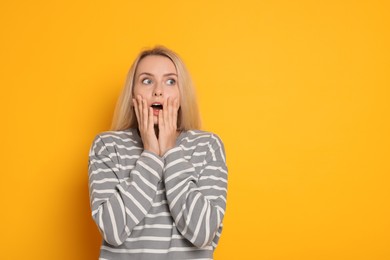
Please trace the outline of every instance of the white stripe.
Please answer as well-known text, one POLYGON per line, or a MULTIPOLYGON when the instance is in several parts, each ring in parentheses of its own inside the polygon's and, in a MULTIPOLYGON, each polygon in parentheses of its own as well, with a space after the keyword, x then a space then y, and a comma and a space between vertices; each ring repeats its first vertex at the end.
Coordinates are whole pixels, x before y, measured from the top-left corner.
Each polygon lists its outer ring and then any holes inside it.
POLYGON ((120 205, 121 210, 123 214, 122 217, 123 217, 123 221, 124 223, 126 222, 125 211, 125 206, 119 194, 117 193, 115 193, 115 196, 120 205))
POLYGON ((156 194, 159 195, 164 193, 165 191, 165 189, 160 189, 162 190, 157 190, 156 194))
POLYGON ((138 225, 139 221, 133 213, 127 208, 125 208, 126 214, 130 216, 130 217, 136 225, 137 223, 138 225))
POLYGON ((202 247, 204 247, 208 244, 209 240, 210 232, 210 223, 211 213, 211 209, 210 204, 208 208, 207 206, 206 216, 205 221, 206 221, 205 226, 205 240, 203 244, 202 243, 202 247))
POLYGON ((199 190, 205 190, 210 189, 221 190, 227 192, 227 189, 225 188, 214 185, 210 186, 203 186, 199 187, 199 190))
POLYGON ((109 214, 113 230, 113 235, 115 240, 117 244, 121 244, 118 233, 117 226, 115 218, 111 204, 108 201, 107 203, 107 207, 109 214))
POLYGON ((90 175, 92 175, 102 172, 106 173, 109 172, 118 172, 118 169, 116 168, 110 168, 106 169, 98 168, 98 169, 91 172, 90 175))
POLYGON ((208 176, 202 176, 198 179, 201 180, 205 180, 209 179, 221 181, 225 183, 227 183, 227 182, 226 178, 218 177, 216 177, 212 175, 208 176))
POLYGON ((125 240, 129 242, 144 241, 171 241, 175 239, 178 240, 184 240, 184 238, 182 236, 178 235, 173 235, 170 237, 166 237, 148 236, 142 236, 134 238, 128 238, 125 240))
POLYGON ((209 200, 213 200, 220 199, 224 201, 226 204, 226 198, 224 196, 220 195, 221 196, 206 195, 205 198, 209 200))
POLYGON ((121 155, 117 153, 111 153, 108 155, 112 160, 112 158, 116 158, 118 157, 122 159, 137 159, 141 156, 137 154, 135 155, 121 155))
MULTIPOLYGON (((217 223, 221 223, 221 218, 220 213, 221 212, 217 211, 217 223)), ((222 223, 221 226, 219 227, 222 227, 222 223)))
POLYGON ((204 166, 207 162, 204 160, 203 162, 199 163, 194 163, 192 164, 194 168, 195 167, 200 167, 204 166))
POLYGON ((192 158, 194 156, 202 156, 207 154, 207 152, 195 152, 192 154, 192 158))
POLYGON ((112 160, 109 158, 103 157, 105 158, 99 159, 94 159, 90 160, 90 162, 91 164, 98 163, 110 162, 112 160))
MULTIPOLYGON (((202 210, 198 219, 198 222, 194 231, 192 239, 190 240, 193 244, 194 243, 198 236, 200 228, 204 218, 204 216, 208 206, 208 200, 207 202, 204 198, 203 202, 204 204, 202 210)), ((207 226, 206 227, 207 229, 207 226)))
POLYGON ((128 227, 129 226, 125 225, 125 231, 128 236, 132 233, 131 232, 128 227))
POLYGON ((138 143, 138 142, 132 139, 128 138, 124 139, 116 135, 110 134, 104 134, 100 136, 103 138, 111 137, 122 141, 123 142, 127 142, 138 143))
POLYGON ((117 133, 122 134, 126 134, 132 136, 133 136, 133 133, 131 131, 127 130, 115 130, 111 131, 106 131, 101 134, 105 134, 112 133, 114 134, 117 133))
POLYGON ((106 143, 106 145, 105 143, 106 147, 114 147, 124 149, 129 151, 134 150, 143 150, 143 148, 135 146, 127 147, 123 145, 115 144, 117 143, 114 142, 110 143, 106 143))
MULTIPOLYGON (((215 207, 217 208, 219 212, 221 212, 224 216, 225 213, 224 208, 223 210, 220 206, 216 205, 215 207)), ((220 222, 219 220, 218 222, 220 222)))
POLYGON ((194 136, 201 135, 202 135, 206 132, 199 130, 191 130, 187 131, 192 135, 196 135, 194 136))
MULTIPOLYGON (((177 215, 175 219, 175 223, 179 223, 180 219, 181 219, 183 214, 186 210, 186 208, 187 204, 183 202, 181 211, 177 215)), ((193 191, 197 190, 197 188, 192 188, 189 190, 188 191, 185 196, 184 201, 187 201, 188 197, 193 191)))
MULTIPOLYGON (((207 154, 207 152, 195 152, 190 155, 187 155, 183 157, 186 158, 192 158, 196 156, 197 157, 199 157, 207 154)), ((172 149, 163 156, 166 157, 171 154, 181 149, 175 148, 177 149, 172 149)), ((182 149, 183 150, 193 150, 197 147, 195 146, 191 146, 193 147, 182 149)), ((205 143, 204 146, 209 145, 209 143, 205 143)), ((180 148, 182 148, 185 146, 181 147, 180 145, 180 148)))
POLYGON ((139 161, 138 160, 138 164, 142 166, 145 169, 151 173, 157 178, 159 179, 161 178, 159 174, 158 175, 157 171, 152 168, 144 163, 145 162, 139 161))
POLYGON ((167 212, 159 212, 161 213, 153 214, 149 213, 145 216, 149 218, 154 218, 167 216, 170 217, 171 215, 171 213, 167 212))
POLYGON ((125 191, 122 186, 119 185, 117 186, 119 190, 135 204, 142 213, 146 215, 147 213, 146 209, 133 197, 133 195, 128 192, 125 191))
POLYGON ((189 182, 191 180, 195 180, 195 177, 191 175, 189 177, 185 179, 180 182, 175 186, 167 191, 167 195, 171 194, 173 192, 187 182, 189 182))
POLYGON ((116 191, 111 189, 101 190, 94 189, 92 192, 92 194, 96 193, 100 194, 104 194, 106 193, 111 194, 116 192, 116 191))
POLYGON ((157 158, 157 157, 152 154, 145 152, 143 152, 142 155, 152 159, 161 166, 162 169, 164 166, 163 162, 161 162, 161 160, 157 158))
POLYGON ((163 200, 160 202, 155 202, 151 205, 154 207, 157 207, 162 205, 167 204, 167 200, 163 200))
POLYGON ((96 210, 93 210, 91 215, 92 215, 93 218, 95 215, 99 210, 100 209, 95 209, 96 210))
POLYGON ((201 195, 201 193, 197 193, 195 196, 193 201, 190 207, 188 212, 187 219, 185 221, 185 227, 182 233, 183 237, 185 235, 189 226, 189 224, 191 220, 193 211, 195 207, 196 203, 200 197, 201 195))
POLYGON ((130 168, 130 170, 134 168, 134 165, 130 165, 124 166, 120 164, 115 164, 115 166, 119 169, 125 170, 129 170, 130 168))
POLYGON ((103 235, 106 241, 107 241, 107 236, 105 232, 104 224, 102 215, 103 213, 102 207, 103 206, 99 207, 99 220, 98 222, 101 232, 103 235))
MULTIPOLYGON (((106 197, 102 198, 94 198, 92 202, 92 204, 95 204, 97 202, 104 201, 108 201, 108 198, 106 197)), ((99 205, 101 204, 103 203, 99 203, 99 205)))
POLYGON ((115 253, 142 253, 159 254, 163 254, 171 252, 185 252, 189 251, 208 250, 212 250, 212 248, 210 245, 209 247, 200 249, 196 247, 172 247, 168 249, 151 249, 147 248, 143 249, 125 249, 113 248, 105 246, 102 246, 101 249, 109 251, 115 253))
POLYGON ((133 174, 138 176, 144 183, 152 189, 155 190, 157 190, 157 187, 151 183, 138 172, 139 171, 133 170, 132 172, 133 174))
POLYGON ((216 161, 215 151, 214 150, 210 144, 209 146, 209 150, 211 153, 213 161, 216 161))
POLYGON ((135 182, 132 182, 131 185, 135 187, 139 193, 143 195, 145 199, 146 199, 151 203, 153 199, 146 194, 135 182))
POLYGON ((137 230, 150 229, 173 229, 171 228, 175 225, 171 224, 144 224, 146 225, 138 226, 134 227, 133 230, 137 230))
MULTIPOLYGON (((182 208, 178 215, 176 216, 175 221, 177 223, 179 223, 179 221, 185 211, 186 207, 186 205, 187 204, 183 203, 182 208)), ((197 190, 197 188, 191 188, 191 189, 187 191, 185 196, 184 201, 187 201, 189 194, 193 193, 192 192, 197 190)), ((171 206, 170 208, 172 208, 171 206)))
POLYGON ((185 169, 177 172, 171 175, 167 178, 165 179, 165 183, 166 183, 173 179, 174 178, 175 178, 183 173, 190 172, 194 172, 195 170, 192 166, 191 168, 185 169))
POLYGON ((205 169, 217 170, 226 174, 227 174, 227 171, 221 167, 219 166, 220 167, 214 166, 208 165, 210 166, 206 166, 205 169))
POLYGON ((216 142, 218 145, 220 149, 220 153, 224 162, 226 162, 226 159, 223 151, 222 146, 218 138, 217 139, 214 135, 210 136, 215 140, 216 140, 216 142))
POLYGON ((206 143, 199 143, 196 145, 188 147, 186 147, 183 145, 182 144, 178 146, 181 148, 181 149, 187 151, 196 149, 198 147, 204 146, 208 146, 209 144, 209 142, 204 142, 206 143))
MULTIPOLYGON (((98 163, 100 164, 106 162, 111 162, 113 161, 112 158, 116 158, 118 157, 122 159, 137 159, 141 156, 137 155, 131 155, 133 156, 127 155, 122 155, 115 153, 111 153, 108 155, 106 155, 110 158, 104 157, 100 159, 94 159, 90 160, 90 162, 91 164, 98 163)), ((96 156, 91 156, 91 158, 95 157, 96 156)))
POLYGON ((163 155, 163 159, 167 158, 169 155, 178 151, 180 151, 181 146, 180 148, 180 146, 176 147, 175 147, 169 150, 163 155))
POLYGON ((209 138, 212 136, 209 134, 204 134, 206 135, 201 135, 194 138, 190 139, 190 137, 186 137, 182 139, 183 141, 186 140, 189 142, 193 142, 199 139, 204 138, 209 138))
POLYGON ((148 236, 139 236, 141 237, 132 238, 128 238, 125 240, 129 242, 144 241, 170 241, 173 239, 170 237, 164 237, 148 236))
POLYGON ((103 145, 98 152, 97 154, 100 155, 104 149, 106 149, 105 145, 104 147, 103 145))
POLYGON ((182 189, 178 195, 177 193, 177 195, 172 201, 170 204, 170 207, 171 209, 174 208, 174 207, 179 199, 182 195, 184 193, 188 190, 186 189, 182 189))
POLYGON ((169 163, 165 166, 164 170, 166 170, 175 165, 181 162, 185 162, 186 161, 182 158, 180 158, 178 159, 173 161, 169 163))
POLYGON ((95 184, 102 184, 106 183, 111 182, 119 183, 119 180, 115 178, 105 178, 103 179, 98 180, 94 180, 90 183, 90 187, 91 187, 95 184))

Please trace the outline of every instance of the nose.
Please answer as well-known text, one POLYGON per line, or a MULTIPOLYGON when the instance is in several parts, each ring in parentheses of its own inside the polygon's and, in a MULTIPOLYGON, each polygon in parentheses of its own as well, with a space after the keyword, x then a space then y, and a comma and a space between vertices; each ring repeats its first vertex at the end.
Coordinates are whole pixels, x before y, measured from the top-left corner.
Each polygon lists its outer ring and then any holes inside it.
POLYGON ((156 85, 153 91, 153 96, 161 96, 163 95, 162 86, 161 88, 160 84, 156 84, 156 85))

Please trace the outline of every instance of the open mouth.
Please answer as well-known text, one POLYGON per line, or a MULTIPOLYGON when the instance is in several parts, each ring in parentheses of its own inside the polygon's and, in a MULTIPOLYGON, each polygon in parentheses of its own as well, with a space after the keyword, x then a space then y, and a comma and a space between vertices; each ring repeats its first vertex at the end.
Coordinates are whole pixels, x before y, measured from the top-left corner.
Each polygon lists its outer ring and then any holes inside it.
POLYGON ((158 110, 162 110, 163 109, 163 105, 159 103, 153 103, 151 106, 152 108, 158 110))

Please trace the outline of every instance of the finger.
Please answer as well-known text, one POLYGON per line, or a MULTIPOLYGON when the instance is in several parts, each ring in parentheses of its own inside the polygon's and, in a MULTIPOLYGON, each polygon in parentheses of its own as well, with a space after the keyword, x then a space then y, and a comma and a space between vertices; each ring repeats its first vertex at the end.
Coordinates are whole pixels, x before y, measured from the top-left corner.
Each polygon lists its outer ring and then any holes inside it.
POLYGON ((177 99, 172 99, 170 103, 171 103, 170 106, 170 123, 173 128, 175 127, 175 101, 177 99))
POLYGON ((164 127, 164 122, 165 124, 163 116, 163 111, 160 110, 158 116, 158 126, 161 133, 161 129, 162 131, 164 127))
POLYGON ((143 124, 146 130, 148 127, 148 122, 149 124, 148 117, 149 111, 147 105, 146 100, 144 99, 142 99, 142 103, 143 119, 143 124))
POLYGON ((163 108, 163 113, 164 121, 164 125, 169 125, 169 103, 168 103, 170 98, 168 97, 165 101, 164 99, 163 108))
POLYGON ((149 131, 151 127, 153 130, 154 128, 154 121, 153 108, 151 107, 149 107, 148 123, 149 131))
POLYGON ((139 121, 139 127, 143 127, 143 120, 142 105, 142 99, 140 95, 139 94, 136 98, 137 106, 139 121))
POLYGON ((139 118, 138 107, 137 102, 135 98, 132 99, 133 104, 133 108, 138 122, 139 122, 139 118))
POLYGON ((173 119, 174 127, 177 128, 177 124, 178 112, 178 99, 176 99, 174 100, 173 113, 173 119))
POLYGON ((136 101, 137 107, 135 108, 137 113, 138 113, 138 127, 142 129, 143 125, 141 124, 143 124, 142 111, 141 106, 142 108, 142 104, 139 97, 137 97, 135 101, 136 101))

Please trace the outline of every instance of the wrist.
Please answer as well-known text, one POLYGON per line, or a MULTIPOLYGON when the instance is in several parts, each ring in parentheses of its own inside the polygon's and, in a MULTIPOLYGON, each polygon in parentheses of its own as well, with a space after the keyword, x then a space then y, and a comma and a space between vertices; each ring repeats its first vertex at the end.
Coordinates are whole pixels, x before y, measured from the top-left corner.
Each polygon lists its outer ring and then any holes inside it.
POLYGON ((160 154, 160 152, 155 150, 156 149, 149 149, 145 147, 144 148, 144 152, 146 152, 154 154, 155 156, 162 157, 160 154))

